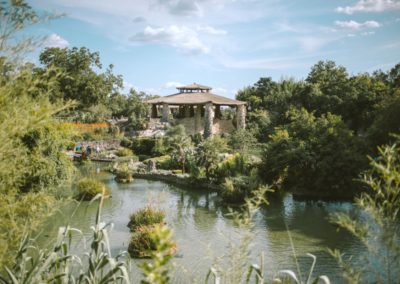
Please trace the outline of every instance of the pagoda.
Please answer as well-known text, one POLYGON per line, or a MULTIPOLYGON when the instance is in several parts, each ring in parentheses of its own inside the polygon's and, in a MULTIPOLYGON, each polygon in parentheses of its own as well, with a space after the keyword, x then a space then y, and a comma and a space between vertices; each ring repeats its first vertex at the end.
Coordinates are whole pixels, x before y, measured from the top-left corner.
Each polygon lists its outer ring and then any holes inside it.
POLYGON ((212 88, 204 85, 194 83, 189 85, 177 87, 179 92, 174 94, 145 101, 152 105, 151 119, 159 119, 163 122, 171 122, 171 119, 174 119, 176 123, 180 123, 184 124, 188 134, 201 133, 207 138, 215 134, 221 134, 225 132, 230 132, 237 128, 245 128, 246 102, 232 99, 217 95, 211 92, 212 88), (235 122, 229 121, 222 119, 221 111, 221 107, 230 107, 236 109, 235 122))

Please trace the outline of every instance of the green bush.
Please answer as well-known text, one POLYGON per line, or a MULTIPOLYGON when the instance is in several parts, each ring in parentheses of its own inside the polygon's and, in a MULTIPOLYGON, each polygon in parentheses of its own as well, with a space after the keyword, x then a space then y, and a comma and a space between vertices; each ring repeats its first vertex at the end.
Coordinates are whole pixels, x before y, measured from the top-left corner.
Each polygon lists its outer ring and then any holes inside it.
POLYGON ((128 167, 120 167, 122 168, 118 168, 115 174, 116 174, 115 180, 120 183, 128 183, 133 181, 133 176, 131 170, 130 171, 128 167))
POLYGON ((173 170, 171 171, 175 174, 182 174, 182 170, 173 170))
POLYGON ((246 163, 244 156, 239 153, 236 153, 236 154, 230 157, 229 157, 220 163, 219 164, 217 169, 215 173, 217 179, 222 180, 223 180, 228 177, 232 177, 240 175, 244 175, 248 174, 249 167, 246 163))
POLYGON ((244 201, 246 197, 248 197, 254 189, 255 190, 258 186, 257 181, 251 176, 237 176, 239 177, 226 178, 224 183, 220 191, 220 196, 224 202, 229 203, 240 203, 244 201))
POLYGON ((80 199, 86 200, 90 200, 94 198, 98 193, 102 194, 104 189, 105 191, 105 195, 107 198, 110 194, 109 190, 107 189, 103 183, 95 179, 89 178, 83 178, 77 183, 78 197, 80 199))
POLYGON ((120 157, 118 157, 114 159, 115 162, 120 163, 129 163, 130 161, 134 162, 138 162, 139 161, 139 157, 134 155, 130 156, 120 157))
POLYGON ((152 156, 153 154, 153 150, 156 144, 156 140, 155 138, 147 137, 143 137, 141 138, 137 138, 132 140, 132 150, 139 155, 145 155, 152 156))
POLYGON ((156 162, 156 168, 158 169, 169 170, 173 170, 179 168, 179 166, 177 162, 168 155, 163 155, 165 156, 161 156, 145 160, 145 161, 143 162, 147 164, 150 160, 152 160, 156 162))
POLYGON ((151 251, 156 250, 156 244, 152 238, 151 239, 151 234, 154 230, 154 226, 149 225, 147 226, 141 226, 137 228, 135 232, 131 237, 128 248, 128 252, 131 257, 136 258, 146 258, 150 257, 151 251))
POLYGON ((165 215, 164 211, 158 210, 148 206, 135 212, 130 216, 130 220, 128 224, 128 226, 132 232, 136 230, 138 227, 143 226, 152 225, 156 224, 163 223, 165 216, 165 215))
POLYGON ((133 156, 133 154, 132 150, 131 150, 127 148, 119 148, 116 153, 117 156, 120 157, 133 156))
POLYGON ((139 161, 144 161, 149 159, 151 157, 148 155, 138 154, 139 161))

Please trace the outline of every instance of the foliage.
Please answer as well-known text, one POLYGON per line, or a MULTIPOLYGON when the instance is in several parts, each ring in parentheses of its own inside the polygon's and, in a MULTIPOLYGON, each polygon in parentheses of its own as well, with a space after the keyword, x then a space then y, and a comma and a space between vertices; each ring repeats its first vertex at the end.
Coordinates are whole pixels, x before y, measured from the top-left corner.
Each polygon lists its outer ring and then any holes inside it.
POLYGON ((116 154, 118 157, 122 157, 133 156, 133 154, 132 150, 131 150, 127 148, 119 148, 116 153, 116 154))
POLYGON ((279 183, 286 189, 294 190, 298 193, 315 194, 321 196, 344 196, 352 194, 357 187, 353 180, 356 175, 365 167, 365 160, 362 155, 363 151, 362 144, 346 126, 338 116, 329 114, 318 117, 302 108, 302 110, 293 110, 288 113, 289 123, 276 129, 265 149, 261 171, 264 178, 269 182, 279 183))
POLYGON ((141 138, 136 138, 132 139, 132 151, 138 155, 143 155, 152 156, 153 154, 153 150, 156 144, 156 138, 146 137, 139 137, 141 138))
POLYGON ((208 180, 213 176, 218 167, 220 160, 219 154, 227 149, 227 145, 226 140, 218 136, 214 136, 207 139, 201 143, 199 145, 196 149, 193 157, 191 163, 191 175, 197 176, 203 167, 205 175, 208 180))
POLYGON ((133 258, 150 258, 150 252, 156 250, 156 245, 152 238, 151 239, 151 234, 154 230, 154 226, 150 225, 142 225, 137 227, 133 233, 129 242, 128 251, 129 255, 133 258))
POLYGON ((59 228, 58 235, 52 249, 48 251, 34 246, 34 242, 27 237, 23 238, 17 252, 13 255, 15 264, 11 268, 6 267, 4 273, 0 275, 0 283, 104 283, 130 283, 129 270, 128 272, 129 264, 123 260, 123 254, 112 257, 109 243, 108 230, 109 224, 105 224, 100 221, 100 215, 103 199, 101 199, 96 217, 96 224, 92 228, 93 234, 89 248, 84 257, 72 254, 71 249, 72 240, 75 234, 83 235, 81 231, 68 226, 59 228))
POLYGON ((9 62, 14 62, 20 59, 23 54, 30 51, 42 42, 42 38, 36 38, 32 36, 25 36, 23 40, 16 38, 16 34, 25 29, 34 25, 59 17, 60 15, 45 13, 41 14, 34 10, 32 8, 29 4, 22 0, 17 1, 2 1, 0 4, 0 26, 2 27, 0 33, 0 58, 5 59, 9 62))
POLYGON ((78 109, 86 109, 99 104, 106 104, 110 95, 119 91, 122 86, 122 76, 115 76, 112 72, 113 67, 111 64, 104 73, 99 73, 93 68, 101 69, 102 65, 100 59, 99 53, 95 52, 93 53, 88 49, 84 47, 79 48, 75 47, 71 48, 46 48, 39 56, 41 64, 43 64, 45 68, 38 68, 36 72, 40 74, 49 68, 57 68, 61 73, 57 75, 58 91, 49 98, 53 101, 62 100, 74 100, 79 102, 78 109))
POLYGON ((345 277, 352 283, 366 282, 389 283, 393 283, 400 278, 400 269, 398 265, 400 258, 400 246, 399 241, 400 235, 398 223, 400 214, 400 154, 398 146, 395 145, 379 148, 380 157, 377 159, 370 159, 371 170, 363 176, 363 183, 368 187, 368 191, 362 193, 360 197, 356 198, 355 203, 361 212, 357 215, 351 215, 347 213, 339 213, 332 216, 333 222, 350 232, 364 244, 371 256, 366 259, 360 259, 356 267, 352 266, 349 262, 344 259, 338 250, 330 252, 337 258, 340 266, 344 269, 345 277))
POLYGON ((138 227, 159 224, 163 223, 165 216, 165 212, 154 208, 149 206, 135 212, 130 216, 130 220, 128 224, 128 226, 131 232, 135 231, 138 227))
POLYGON ((15 34, 31 25, 45 21, 53 17, 49 14, 39 14, 35 11, 24 1, 2 1, 0 5, 0 23, 1 27, 0 36, 0 137, 1 141, 0 150, 0 232, 0 270, 6 265, 12 265, 12 258, 24 234, 36 229, 43 221, 57 206, 58 202, 56 194, 57 187, 63 182, 67 181, 73 172, 73 165, 62 152, 70 142, 70 129, 65 127, 55 120, 53 116, 64 109, 71 107, 70 102, 63 105, 51 104, 48 99, 52 91, 54 82, 33 74, 32 64, 22 64, 18 61, 34 42, 38 44, 39 40, 32 37, 22 39, 15 34), (44 83, 48 88, 40 88, 44 83))
POLYGON ((253 131, 245 129, 236 129, 228 138, 228 144, 232 149, 234 152, 238 152, 242 155, 247 155, 251 149, 257 145, 257 140, 253 131))
MULTIPOLYGON (((385 72, 378 70, 371 74, 365 73, 353 75, 349 75, 346 69, 332 61, 318 61, 311 69, 305 81, 296 81, 292 79, 283 79, 279 81, 274 81, 270 78, 261 78, 253 85, 240 90, 236 97, 247 102, 247 125, 272 156, 263 160, 272 167, 262 167, 261 172, 266 175, 269 182, 275 180, 280 184, 284 181, 295 181, 304 173, 304 177, 311 178, 309 184, 313 188, 322 187, 326 182, 330 188, 344 188, 345 184, 350 185, 352 179, 356 179, 358 175, 366 165, 365 156, 376 153, 376 146, 393 142, 392 133, 399 133, 398 121, 400 116, 398 101, 399 93, 398 88, 400 64, 385 72), (324 135, 320 138, 310 134, 300 138, 306 127, 294 122, 293 112, 304 113, 304 110, 313 115, 317 124, 325 120, 332 120, 331 125, 335 125, 333 133, 324 135), (319 179, 318 172, 313 172, 314 176, 309 175, 318 165, 318 159, 329 160, 332 167, 331 171, 333 175, 323 174, 319 179), (340 173, 346 172, 339 169, 343 166, 350 169, 343 181, 340 173), (330 135, 334 135, 340 129, 339 134, 332 143, 326 140, 330 135), (334 143, 338 149, 338 153, 333 151, 334 143), (342 122, 333 123, 333 117, 342 122), (294 160, 298 163, 293 172, 294 160), (349 138, 347 132, 352 134, 353 138, 349 138), (284 136, 288 134, 287 138, 277 136, 284 136), (354 166, 350 164, 355 161, 354 166)), ((321 196, 321 191, 309 191, 315 196, 321 196)), ((295 188, 286 184, 286 189, 294 190, 295 188)), ((327 168, 321 171, 327 173, 327 168)))
POLYGON ((190 137, 186 134, 185 129, 183 125, 180 124, 168 129, 165 134, 165 140, 166 147, 174 160, 181 166, 183 174, 184 172, 185 174, 186 158, 188 149, 191 145, 191 141, 190 137))
POLYGON ((220 163, 219 162, 218 167, 215 174, 218 179, 224 179, 227 177, 233 177, 239 175, 246 175, 248 174, 250 170, 250 166, 247 161, 246 157, 238 153, 235 154, 231 156, 229 156, 220 163))
POLYGON ((133 177, 132 172, 127 165, 123 165, 125 166, 119 166, 116 171, 115 174, 116 175, 115 179, 117 182, 124 183, 128 183, 133 181, 133 177))
POLYGON ((229 204, 236 203, 242 203, 247 197, 251 196, 256 189, 260 186, 257 178, 254 172, 251 176, 246 176, 242 175, 234 177, 229 177, 225 178, 225 182, 222 186, 219 193, 223 201, 229 204))
POLYGON ((96 195, 105 193, 105 197, 109 196, 110 194, 109 190, 107 189, 103 183, 95 179, 91 178, 84 178, 80 180, 79 180, 77 184, 78 196, 79 199, 88 200, 92 200, 96 195))
POLYGON ((180 165, 175 161, 177 160, 172 159, 172 157, 168 155, 163 155, 165 156, 161 156, 148 159, 144 161, 142 161, 146 164, 148 164, 150 161, 151 160, 155 162, 156 164, 156 168, 158 169, 169 170, 173 170, 179 168, 180 165))
POLYGON ((172 240, 172 231, 166 226, 156 225, 153 230, 150 234, 150 237, 154 245, 155 249, 149 253, 152 260, 152 263, 147 262, 143 262, 140 266, 142 269, 145 277, 142 281, 142 283, 147 284, 151 284, 155 283, 160 284, 164 284, 169 283, 170 278, 168 274, 169 272, 168 264, 172 259, 174 251, 175 251, 176 245, 172 240))

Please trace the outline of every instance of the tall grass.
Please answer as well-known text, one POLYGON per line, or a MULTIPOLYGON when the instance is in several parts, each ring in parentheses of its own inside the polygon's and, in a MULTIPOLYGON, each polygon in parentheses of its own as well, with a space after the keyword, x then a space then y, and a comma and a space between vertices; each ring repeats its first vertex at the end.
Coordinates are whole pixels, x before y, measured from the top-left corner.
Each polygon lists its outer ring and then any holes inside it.
POLYGON ((129 270, 129 258, 125 257, 125 253, 121 253, 114 258, 111 254, 108 232, 110 224, 103 223, 100 219, 102 206, 104 198, 104 192, 95 197, 92 201, 100 199, 95 224, 92 228, 92 237, 89 249, 83 257, 72 253, 71 248, 73 236, 77 234, 82 235, 81 231, 68 226, 59 228, 57 239, 52 249, 48 250, 40 249, 34 245, 33 241, 26 236, 23 240, 15 256, 15 265, 12 267, 5 267, 5 273, 0 275, 0 283, 11 283, 15 284, 20 283, 112 283, 130 283, 129 270))

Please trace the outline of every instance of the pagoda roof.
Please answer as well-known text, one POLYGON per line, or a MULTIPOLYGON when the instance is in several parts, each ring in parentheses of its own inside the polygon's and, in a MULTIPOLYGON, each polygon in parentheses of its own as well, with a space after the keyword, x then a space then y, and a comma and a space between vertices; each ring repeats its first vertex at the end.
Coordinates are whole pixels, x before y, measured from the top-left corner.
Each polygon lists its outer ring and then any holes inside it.
POLYGON ((181 91, 184 90, 204 90, 208 91, 212 89, 213 88, 204 85, 196 84, 198 83, 194 83, 189 85, 184 86, 180 86, 176 88, 181 91))
POLYGON ((205 92, 199 91, 201 92, 182 92, 175 94, 170 95, 157 98, 146 101, 147 103, 154 104, 158 104, 181 105, 201 105, 209 103, 216 105, 221 105, 232 106, 243 105, 247 103, 245 102, 232 99, 221 96, 209 92, 205 92))

